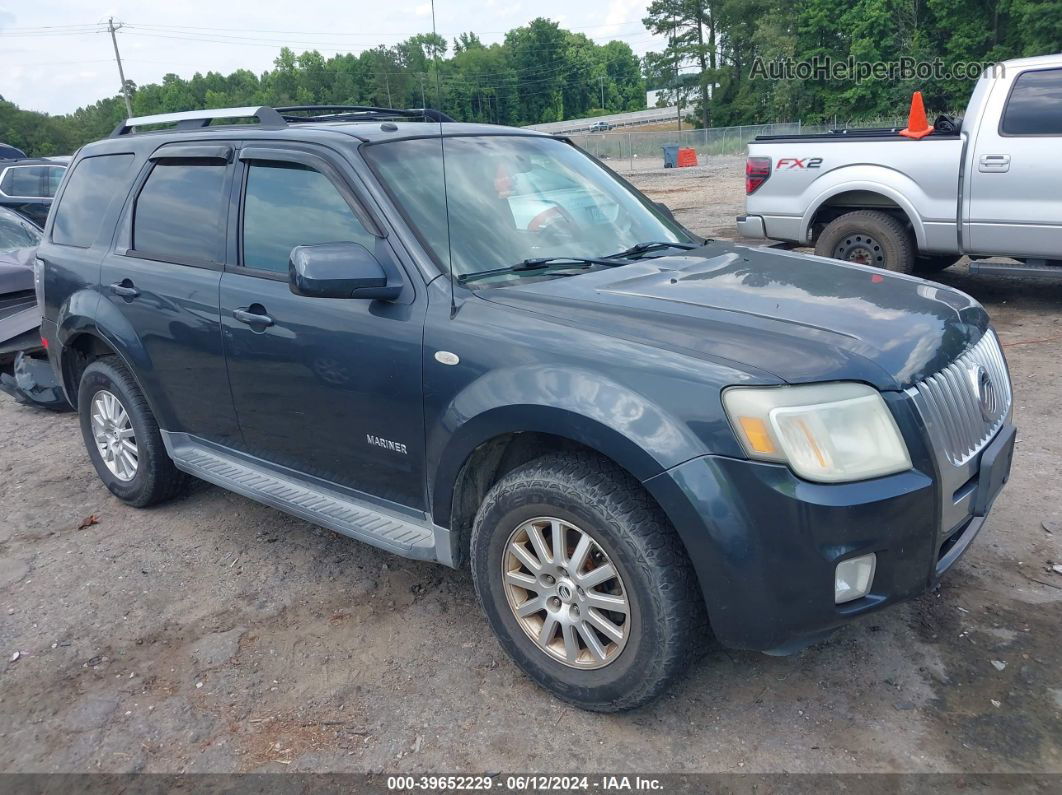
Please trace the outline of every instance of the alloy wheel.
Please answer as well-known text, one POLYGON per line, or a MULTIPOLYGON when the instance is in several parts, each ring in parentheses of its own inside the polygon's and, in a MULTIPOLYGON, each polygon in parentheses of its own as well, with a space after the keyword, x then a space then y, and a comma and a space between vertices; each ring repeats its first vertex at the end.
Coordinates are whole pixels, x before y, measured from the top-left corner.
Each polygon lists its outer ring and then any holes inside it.
POLYGON ((567 521, 550 517, 541 517, 524 522, 513 531, 506 543, 501 574, 508 603, 519 625, 540 650, 567 666, 583 669, 601 668, 613 662, 623 650, 631 634, 631 615, 627 592, 616 568, 601 546, 589 534, 567 521))
POLYGON ((119 480, 127 482, 132 480, 136 475, 139 459, 139 453, 134 430, 128 413, 118 398, 108 390, 102 390, 93 395, 90 418, 93 437, 99 453, 107 469, 119 480))

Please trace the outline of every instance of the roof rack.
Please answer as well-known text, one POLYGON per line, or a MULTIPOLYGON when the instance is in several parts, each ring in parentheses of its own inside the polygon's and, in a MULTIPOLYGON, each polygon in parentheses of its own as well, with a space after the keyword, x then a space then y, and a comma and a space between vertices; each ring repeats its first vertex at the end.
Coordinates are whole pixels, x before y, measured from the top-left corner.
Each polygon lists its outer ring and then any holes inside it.
POLYGON ((137 127, 160 124, 175 124, 177 129, 193 129, 207 127, 213 119, 257 118, 260 125, 277 126, 287 126, 284 118, 272 108, 267 106, 234 108, 210 109, 158 114, 147 116, 130 118, 119 124, 109 137, 117 137, 129 134, 137 127))
POLYGON ((325 121, 351 121, 405 118, 422 118, 427 121, 447 123, 456 121, 451 117, 440 111, 430 108, 400 109, 361 105, 301 105, 281 107, 274 109, 288 122, 325 121), (307 116, 295 115, 305 112, 313 113, 307 116))
POLYGON ((266 106, 194 110, 130 118, 119 124, 111 134, 112 138, 134 133, 137 127, 162 124, 174 124, 177 130, 205 128, 215 119, 245 119, 256 118, 261 126, 284 127, 289 123, 331 121, 367 121, 402 118, 422 118, 427 121, 440 122, 455 122, 448 114, 430 108, 410 109, 399 109, 357 105, 301 105, 275 108, 266 106))

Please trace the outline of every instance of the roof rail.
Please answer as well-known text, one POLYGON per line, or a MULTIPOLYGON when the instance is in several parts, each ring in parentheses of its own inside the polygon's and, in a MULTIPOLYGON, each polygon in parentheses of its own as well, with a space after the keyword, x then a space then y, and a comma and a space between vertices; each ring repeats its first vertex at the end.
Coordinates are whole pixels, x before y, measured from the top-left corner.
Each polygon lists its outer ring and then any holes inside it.
POLYGON ((287 126, 284 118, 273 108, 266 106, 232 108, 210 109, 158 114, 147 116, 130 118, 118 125, 109 137, 118 137, 132 133, 136 127, 159 124, 175 124, 177 129, 192 129, 206 127, 214 119, 257 118, 260 125, 267 126, 287 126))
POLYGON ((441 111, 429 108, 400 109, 360 105, 300 105, 294 106, 279 107, 275 109, 287 122, 318 121, 348 121, 402 118, 423 118, 428 121, 448 123, 456 120, 441 111), (304 112, 314 112, 306 116, 295 115, 304 112))

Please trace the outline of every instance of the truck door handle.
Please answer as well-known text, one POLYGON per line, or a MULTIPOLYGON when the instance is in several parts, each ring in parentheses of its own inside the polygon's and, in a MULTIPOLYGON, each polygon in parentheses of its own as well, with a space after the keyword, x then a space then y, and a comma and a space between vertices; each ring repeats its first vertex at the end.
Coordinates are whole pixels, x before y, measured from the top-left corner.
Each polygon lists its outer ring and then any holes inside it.
POLYGON ((128 299, 132 299, 140 295, 140 291, 136 288, 131 280, 127 278, 119 282, 113 283, 109 285, 110 291, 114 294, 128 299))
POLYGON ((1009 154, 985 154, 980 157, 979 162, 979 171, 986 173, 1001 173, 1009 171, 1010 161, 1011 159, 1009 154))
POLYGON ((253 304, 244 310, 240 308, 233 310, 233 317, 238 321, 253 326, 264 328, 274 325, 273 319, 266 314, 263 306, 259 304, 253 304))

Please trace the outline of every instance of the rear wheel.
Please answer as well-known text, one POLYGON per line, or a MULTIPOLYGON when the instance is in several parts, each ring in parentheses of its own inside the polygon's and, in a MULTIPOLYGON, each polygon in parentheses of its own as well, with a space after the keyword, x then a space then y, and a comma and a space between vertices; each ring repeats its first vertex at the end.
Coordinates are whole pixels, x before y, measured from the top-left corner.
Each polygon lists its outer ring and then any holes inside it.
POLYGON ((707 631, 702 598, 692 568, 676 534, 637 482, 609 462, 589 454, 556 454, 539 459, 509 473, 490 490, 477 515, 472 536, 472 568, 476 590, 489 622, 507 653, 532 679, 561 698, 590 711, 615 711, 637 707, 657 697, 682 673, 707 631))
POLYGON ((165 449, 158 426, 142 393, 130 373, 115 356, 107 356, 92 362, 83 372, 78 393, 78 408, 82 433, 91 460, 100 478, 111 492, 121 500, 136 507, 144 507, 167 499, 178 493, 185 481, 185 476, 174 466, 165 449))
POLYGON ((815 254, 901 273, 912 273, 915 265, 915 245, 910 232, 902 223, 886 213, 879 211, 861 210, 847 213, 835 219, 826 226, 816 242, 815 254))

